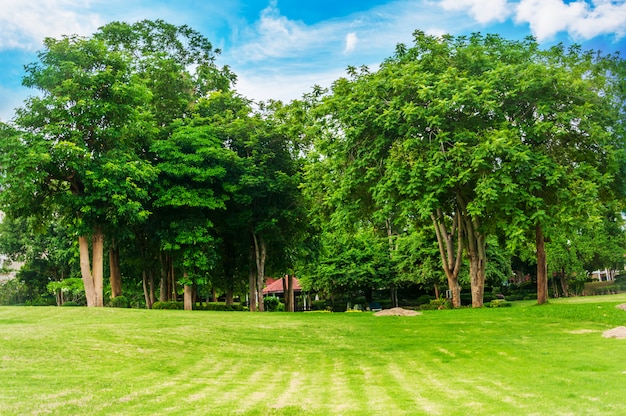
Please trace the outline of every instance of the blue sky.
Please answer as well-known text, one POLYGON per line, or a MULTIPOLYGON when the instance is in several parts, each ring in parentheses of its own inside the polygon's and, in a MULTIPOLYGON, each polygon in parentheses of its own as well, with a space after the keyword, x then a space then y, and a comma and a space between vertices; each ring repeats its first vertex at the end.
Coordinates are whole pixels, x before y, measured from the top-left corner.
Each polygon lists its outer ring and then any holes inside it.
POLYGON ((217 64, 229 65, 238 76, 237 91, 254 100, 279 99, 287 101, 299 97, 314 85, 329 86, 332 81, 343 75, 348 65, 373 67, 392 54, 397 43, 402 42, 410 44, 412 32, 417 29, 433 34, 497 33, 516 40, 532 34, 546 47, 558 42, 579 43, 586 49, 599 49, 606 53, 620 52, 626 57, 626 0, 354 0, 308 0, 70 0, 0 0, 0 121, 9 121, 13 116, 15 107, 21 106, 25 98, 37 92, 21 87, 24 65, 35 61, 44 37, 59 37, 65 34, 90 35, 99 27, 113 20, 133 22, 144 19, 161 19, 177 25, 186 24, 201 32, 222 52, 217 64))

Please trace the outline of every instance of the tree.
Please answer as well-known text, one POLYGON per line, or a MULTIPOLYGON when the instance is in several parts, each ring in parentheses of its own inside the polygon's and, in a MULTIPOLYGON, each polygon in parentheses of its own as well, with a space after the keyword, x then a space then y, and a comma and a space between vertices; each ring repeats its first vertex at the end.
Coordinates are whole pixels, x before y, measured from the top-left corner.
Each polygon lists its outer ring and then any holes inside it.
POLYGON ((322 131, 316 144, 330 173, 326 185, 333 189, 325 201, 362 215, 384 211, 391 203, 399 213, 395 218, 399 227, 416 219, 430 219, 436 232, 442 264, 453 294, 453 304, 459 307, 458 276, 464 250, 469 260, 473 307, 481 307, 487 268, 487 239, 501 229, 506 228, 511 250, 532 230, 538 259, 538 302, 543 303, 547 294, 544 234, 546 223, 567 225, 581 215, 602 211, 601 201, 615 198, 619 186, 612 186, 616 172, 624 170, 623 143, 623 61, 617 58, 583 53, 575 46, 566 53, 560 46, 542 52, 534 40, 508 41, 496 35, 475 34, 469 37, 429 36, 417 30, 412 48, 399 44, 394 56, 386 60, 377 72, 349 68, 350 79, 340 79, 333 85, 332 94, 324 98, 319 119, 322 131))
POLYGON ((103 41, 72 36, 57 40, 48 38, 44 42, 46 49, 39 54, 39 62, 27 66, 23 84, 41 90, 41 95, 28 99, 24 108, 18 109, 13 133, 4 128, 3 141, 2 179, 4 187, 3 206, 5 210, 16 215, 33 213, 41 208, 64 207, 64 214, 73 217, 80 248, 81 270, 89 306, 102 306, 104 233, 107 223, 119 221, 139 221, 148 215, 141 205, 147 194, 143 186, 153 178, 153 171, 134 154, 135 139, 143 135, 144 119, 140 109, 150 94, 142 84, 134 81, 130 72, 130 58, 121 53, 110 52, 103 41), (88 236, 92 236, 93 261, 90 263, 88 236), (33 172, 25 172, 26 165, 33 168, 33 172), (27 188, 17 185, 27 181, 27 188))

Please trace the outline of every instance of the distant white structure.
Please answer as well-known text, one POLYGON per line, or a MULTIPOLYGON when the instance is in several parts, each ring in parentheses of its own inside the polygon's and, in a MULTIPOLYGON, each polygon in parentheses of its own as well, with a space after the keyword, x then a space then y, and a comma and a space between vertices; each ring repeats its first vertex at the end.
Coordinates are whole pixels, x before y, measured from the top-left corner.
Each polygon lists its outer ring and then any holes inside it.
MULTIPOLYGON (((14 262, 10 261, 8 257, 4 254, 0 254, 0 284, 15 278, 18 271, 22 268, 23 263, 19 262, 14 262)), ((5 214, 0 211, 0 223, 3 221, 5 214)))

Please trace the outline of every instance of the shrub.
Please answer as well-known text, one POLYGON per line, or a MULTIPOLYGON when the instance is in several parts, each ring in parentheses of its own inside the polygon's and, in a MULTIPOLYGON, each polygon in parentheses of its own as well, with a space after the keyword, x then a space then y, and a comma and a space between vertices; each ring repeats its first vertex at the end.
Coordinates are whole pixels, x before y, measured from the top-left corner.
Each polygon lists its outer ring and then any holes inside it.
POLYGON ((432 300, 436 299, 433 296, 429 295, 422 295, 418 297, 417 301, 418 305, 429 304, 432 300))
POLYGON ((195 304, 193 307, 194 310, 218 311, 243 311, 248 309, 243 305, 239 304, 227 305, 224 303, 208 303, 204 304, 200 303, 201 304, 195 304))
POLYGON ((110 302, 110 306, 114 308, 128 308, 130 307, 130 303, 126 297, 122 296, 118 296, 114 298, 111 298, 110 302))
POLYGON ((62 306, 66 306, 70 307, 75 306, 80 306, 79 304, 73 301, 67 301, 63 303, 62 306))
POLYGON ((152 309, 174 310, 183 310, 184 308, 184 304, 183 302, 173 301, 164 301, 166 302, 157 301, 152 305, 152 309))
POLYGON ((499 299, 495 299, 488 303, 485 303, 484 306, 487 307, 492 308, 496 308, 511 307, 512 305, 511 303, 505 300, 499 299))
POLYGON ((440 299, 434 299, 432 300, 427 304, 420 305, 419 309, 422 310, 432 310, 449 309, 453 308, 451 303, 448 299, 442 298, 438 298, 440 299))
POLYGON ((264 298, 264 302, 265 310, 269 312, 285 311, 284 310, 284 306, 277 297, 272 296, 264 298), (282 308, 281 307, 282 304, 282 308))

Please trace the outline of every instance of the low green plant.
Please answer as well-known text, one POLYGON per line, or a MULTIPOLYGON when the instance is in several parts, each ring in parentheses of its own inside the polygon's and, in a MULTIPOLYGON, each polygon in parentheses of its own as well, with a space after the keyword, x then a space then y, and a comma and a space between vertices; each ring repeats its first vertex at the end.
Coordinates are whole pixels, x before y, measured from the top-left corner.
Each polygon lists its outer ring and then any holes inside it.
POLYGON ((284 305, 280 300, 279 298, 273 296, 269 296, 264 299, 264 306, 266 311, 271 312, 275 312, 284 311, 284 305))
POLYGON ((63 303, 62 306, 69 307, 81 306, 81 305, 74 301, 67 301, 63 303))
POLYGON ((130 308, 130 303, 126 297, 124 296, 118 296, 110 299, 110 306, 116 308, 130 308))
POLYGON ((152 309, 171 310, 183 310, 184 308, 184 304, 183 302, 175 301, 157 301, 152 305, 152 309))
POLYGON ((492 308, 496 308, 511 307, 512 305, 511 303, 505 300, 501 299, 495 299, 483 305, 486 307, 492 308))

